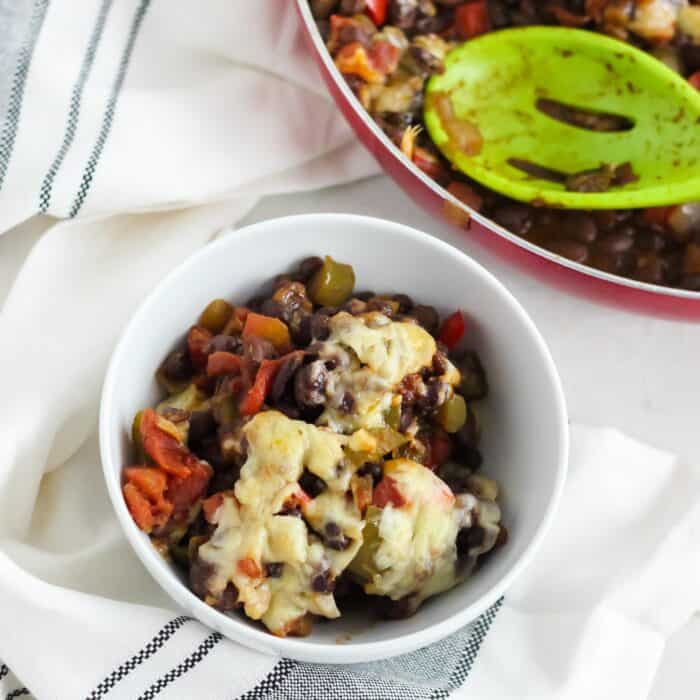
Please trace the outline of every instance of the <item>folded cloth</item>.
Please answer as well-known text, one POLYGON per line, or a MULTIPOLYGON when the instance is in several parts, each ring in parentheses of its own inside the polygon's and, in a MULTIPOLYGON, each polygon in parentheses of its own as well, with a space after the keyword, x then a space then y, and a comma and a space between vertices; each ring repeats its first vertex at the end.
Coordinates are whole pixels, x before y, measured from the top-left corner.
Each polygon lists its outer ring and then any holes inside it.
POLYGON ((290 3, 277 0, 251 2, 165 3, 131 0, 73 3, 66 0, 0 0, 0 32, 7 32, 0 58, 12 80, 0 89, 0 231, 40 210, 75 219, 59 223, 39 240, 17 274, 0 316, 0 383, 7 398, 0 407, 0 697, 103 698, 426 698, 642 698, 646 696, 665 639, 698 607, 700 564, 695 543, 700 523, 697 501, 699 474, 668 456, 607 430, 574 429, 572 470, 558 517, 539 557, 506 597, 472 625, 434 646, 394 660, 349 667, 328 667, 272 658, 243 648, 180 613, 143 569, 121 534, 102 481, 95 432, 99 388, 111 347, 130 313, 164 273, 227 224, 237 221, 263 194, 324 186, 372 173, 376 167, 359 148, 329 102, 302 47, 290 3))

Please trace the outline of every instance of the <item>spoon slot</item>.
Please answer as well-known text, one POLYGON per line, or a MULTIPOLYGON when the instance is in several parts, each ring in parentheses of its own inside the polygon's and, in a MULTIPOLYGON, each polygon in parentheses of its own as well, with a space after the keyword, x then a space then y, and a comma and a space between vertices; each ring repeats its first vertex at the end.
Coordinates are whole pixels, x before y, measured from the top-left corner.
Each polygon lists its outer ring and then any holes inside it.
POLYGON ((535 104, 538 111, 555 120, 579 128, 599 132, 625 132, 634 128, 634 121, 625 116, 595 110, 567 104, 548 98, 539 98, 535 104))

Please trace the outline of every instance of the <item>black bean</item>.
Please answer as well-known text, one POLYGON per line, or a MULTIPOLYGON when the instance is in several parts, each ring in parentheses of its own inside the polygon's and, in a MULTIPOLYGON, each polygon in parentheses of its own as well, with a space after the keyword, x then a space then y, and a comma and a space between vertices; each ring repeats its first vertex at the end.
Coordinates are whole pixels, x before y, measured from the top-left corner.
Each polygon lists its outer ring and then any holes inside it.
POLYGON ((289 274, 283 273, 276 275, 273 279, 273 289, 276 290, 292 282, 292 278, 289 274))
POLYGON ((681 47, 681 55, 684 66, 688 74, 692 74, 700 69, 700 43, 686 42, 681 47))
POLYGON ((692 275, 685 275, 681 277, 679 285, 681 287, 693 291, 700 291, 700 274, 696 274, 692 275))
POLYGON ((271 298, 267 298, 262 301, 259 308, 261 314, 282 319, 284 311, 281 304, 276 300, 271 298))
POLYGON ((483 462, 483 458, 479 449, 471 445, 463 444, 458 442, 454 454, 454 458, 460 463, 473 470, 478 470, 481 466, 483 462))
POLYGON ((283 505, 281 510, 279 511, 278 515, 285 516, 300 517, 302 516, 301 509, 300 505, 295 502, 290 502, 283 505))
POLYGON ((460 392, 466 400, 476 400, 484 398, 488 392, 488 387, 486 375, 478 354, 473 351, 466 351, 457 361, 457 365, 461 375, 460 392))
POLYGON ((437 375, 442 375, 447 371, 448 367, 448 359, 445 353, 441 351, 437 351, 433 357, 432 362, 432 372, 437 375))
POLYGON ((340 537, 334 538, 325 538, 324 542, 328 548, 338 551, 345 551, 351 544, 353 541, 343 535, 338 536, 340 537))
POLYGON ((596 239, 598 232, 597 226, 593 217, 584 212, 571 212, 563 218, 563 232, 566 238, 574 240, 582 244, 587 245, 591 243, 596 239))
POLYGON ((328 338, 330 332, 329 325, 329 316, 320 312, 316 312, 311 316, 310 325, 310 335, 313 340, 324 340, 328 338))
POLYGON ((394 294, 391 298, 399 303, 399 311, 402 313, 407 313, 414 307, 414 303, 413 299, 409 296, 405 294, 394 294))
POLYGON ((294 374, 302 364, 304 355, 302 351, 298 351, 289 354, 282 360, 276 375, 269 395, 272 402, 276 402, 281 399, 291 379, 294 374))
POLYGON ((199 445, 207 436, 213 435, 216 431, 217 425, 215 420, 211 411, 193 411, 190 416, 190 422, 188 434, 188 446, 199 445))
POLYGON ((326 535, 330 537, 337 537, 341 534, 341 530, 337 523, 331 521, 325 524, 324 529, 326 535))
POLYGON ((598 248, 606 252, 614 254, 623 253, 631 249, 634 244, 634 232, 630 236, 630 231, 625 226, 625 229, 613 232, 598 241, 598 248))
POLYGON ((587 246, 572 240, 566 240, 562 239, 548 242, 547 247, 556 254, 578 263, 584 263, 588 258, 589 252, 587 246))
POLYGON ((461 529, 458 534, 456 542, 458 554, 468 554, 469 550, 475 548, 480 547, 483 543, 486 535, 484 528, 476 525, 470 527, 461 529))
POLYGON ((319 477, 308 470, 304 470, 299 480, 299 484, 306 494, 315 499, 321 493, 326 490, 327 486, 324 480, 319 477))
POLYGON ((351 298, 344 305, 343 309, 352 315, 358 315, 365 312, 367 310, 368 306, 367 302, 356 298, 351 298))
POLYGON ((273 578, 280 578, 282 575, 284 567, 284 562, 269 562, 264 565, 264 572, 266 577, 273 578))
POLYGON ((398 302, 397 302, 379 297, 376 297, 367 302, 367 311, 376 311, 390 318, 394 316, 397 310, 398 302))
POLYGON ((340 0, 340 6, 339 13, 345 15, 353 15, 358 14, 364 12, 366 5, 366 0, 340 0))
POLYGON ((263 338, 256 336, 249 336, 243 340, 243 355, 260 364, 265 359, 272 359, 276 358, 278 354, 273 344, 269 341, 263 338))
POLYGON ((383 477, 383 469, 381 463, 373 462, 365 462, 357 472, 359 476, 371 476, 374 483, 378 483, 383 477))
POLYGON ((301 261, 298 267, 297 276, 302 282, 307 282, 312 276, 323 264, 323 260, 317 256, 310 256, 301 261))
POLYGON ((194 374, 194 370, 190 361, 189 356, 185 351, 178 350, 170 353, 166 358, 162 366, 162 370, 169 379, 176 381, 182 381, 188 379, 194 374))
POLYGON ((410 30, 413 26, 418 16, 418 0, 390 0, 389 9, 389 20, 392 25, 404 30, 410 30))
POLYGON ((417 610, 420 604, 418 597, 415 595, 409 595, 397 601, 395 601, 388 597, 382 597, 377 600, 377 611, 380 616, 386 619, 404 619, 412 616, 417 610))
POLYGON ((467 409, 467 416, 464 425, 459 429, 455 435, 455 437, 460 444, 471 447, 477 447, 479 440, 479 424, 474 410, 469 407, 467 409))
POLYGON ((328 372, 322 360, 317 360, 297 370, 294 381, 294 392, 297 403, 302 407, 313 407, 322 406, 326 400, 325 389, 328 376, 328 372))
POLYGON ((409 405, 405 406, 402 406, 400 415, 399 424, 399 432, 406 432, 411 425, 414 419, 414 413, 413 408, 409 405))
POLYGON ((358 292, 354 294, 355 298, 365 301, 368 301, 377 295, 372 291, 361 291, 363 292, 358 292))
POLYGON ((241 348, 241 341, 239 337, 220 334, 213 337, 207 344, 207 353, 220 352, 224 352, 237 353, 241 348))
POLYGON ((437 331, 439 326, 439 316, 436 309, 432 306, 422 305, 416 305, 411 311, 410 315, 414 317, 422 327, 430 333, 434 335, 437 331))
POLYGON ((311 587, 314 592, 323 593, 328 593, 333 592, 335 585, 331 572, 327 570, 313 576, 311 580, 311 587))
POLYGON ((350 414, 354 410, 355 406, 355 400, 353 396, 350 392, 346 391, 343 395, 340 402, 339 409, 342 413, 346 414, 350 414))
POLYGON ((310 0, 311 10, 315 19, 327 19, 336 7, 338 3, 338 0, 310 0))
POLYGON ((637 249, 641 251, 660 252, 666 247, 666 238, 658 233, 643 230, 637 233, 636 241, 637 249))

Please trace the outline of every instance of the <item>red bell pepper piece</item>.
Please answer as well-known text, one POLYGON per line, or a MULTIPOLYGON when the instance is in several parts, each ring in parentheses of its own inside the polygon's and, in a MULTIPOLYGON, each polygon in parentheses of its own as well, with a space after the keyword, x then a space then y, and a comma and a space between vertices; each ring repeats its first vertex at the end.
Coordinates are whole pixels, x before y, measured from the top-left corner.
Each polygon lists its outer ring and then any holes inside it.
POLYGON ((644 219, 650 224, 663 228, 667 227, 668 220, 673 208, 672 206, 661 206, 659 207, 654 207, 645 209, 643 215, 644 219))
POLYGON ((374 489, 372 497, 372 504, 379 508, 383 508, 390 503, 398 508, 402 507, 407 502, 403 495, 400 491, 396 480, 389 476, 385 476, 374 489))
POLYGON ((465 331, 465 320, 462 311, 456 311, 445 320, 440 331, 439 340, 449 349, 453 349, 459 342, 463 336, 465 331))
POLYGON ((251 578, 262 578, 262 570, 256 561, 250 557, 246 557, 239 560, 237 564, 238 571, 251 578))
POLYGON ((126 483, 123 487, 123 494, 128 508, 138 527, 148 534, 156 527, 164 526, 173 510, 173 504, 166 499, 164 494, 167 487, 167 478, 165 472, 157 468, 143 467, 138 466, 125 468, 126 483))
POLYGON ((463 39, 469 39, 487 32, 490 26, 490 22, 486 0, 472 0, 474 1, 459 5, 456 9, 454 18, 456 31, 459 37, 463 39))
POLYGON ((366 0, 365 12, 372 20, 377 27, 381 26, 386 22, 388 11, 388 0, 366 0))
POLYGON ((209 355, 207 359, 207 375, 210 377, 217 377, 239 373, 241 368, 242 357, 238 355, 228 352, 218 351, 209 355))
POLYGON ((243 415, 253 415, 259 412, 263 405, 266 397, 270 390, 280 366, 280 361, 276 360, 270 360, 264 359, 257 372, 253 385, 246 395, 241 403, 240 410, 243 415))
POLYGON ((698 90, 700 90, 700 69, 689 76, 688 81, 690 84, 698 90))
POLYGON ((168 488, 166 494, 167 499, 173 503, 173 519, 178 520, 188 515, 193 505, 205 495, 208 484, 213 474, 213 470, 210 465, 193 457, 195 461, 191 463, 189 475, 182 478, 170 475, 168 479, 168 488))
POLYGON ((200 461, 172 435, 161 428, 158 424, 158 416, 152 408, 148 408, 143 411, 140 428, 143 445, 146 453, 162 469, 166 472, 182 478, 189 476, 193 466, 200 461))
POLYGON ((253 312, 249 312, 246 318, 245 325, 243 329, 243 338, 254 336, 265 339, 271 342, 279 352, 284 352, 289 349, 291 345, 289 331, 287 325, 279 319, 272 317, 259 314, 253 312))
POLYGON ((205 370, 207 363, 207 354, 206 350, 209 342, 214 335, 208 330, 200 326, 193 326, 189 331, 187 337, 187 344, 189 356, 193 366, 199 370, 205 370))

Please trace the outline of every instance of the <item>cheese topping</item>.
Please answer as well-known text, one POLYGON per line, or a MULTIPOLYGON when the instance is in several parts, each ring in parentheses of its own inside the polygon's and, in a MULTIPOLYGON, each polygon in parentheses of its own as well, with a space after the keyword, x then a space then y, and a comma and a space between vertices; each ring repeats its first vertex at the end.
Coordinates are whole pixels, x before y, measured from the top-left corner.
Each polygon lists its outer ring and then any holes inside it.
POLYGON ((221 594, 230 582, 234 585, 247 615, 253 619, 261 619, 273 633, 285 635, 294 623, 309 612, 331 618, 339 615, 331 592, 313 590, 312 581, 319 575, 333 578, 345 568, 361 544, 362 534, 361 514, 352 500, 345 497, 354 468, 350 462, 345 466, 343 447, 348 438, 300 421, 292 420, 274 410, 259 414, 245 426, 244 433, 248 441, 248 456, 235 487, 235 492, 226 496, 214 515, 216 529, 210 540, 199 548, 199 556, 213 568, 207 587, 214 596, 221 594), (328 488, 312 501, 297 483, 305 469, 323 479, 328 488), (327 524, 332 522, 339 530, 338 536, 347 539, 347 547, 340 550, 326 544, 323 537, 327 524), (302 505, 310 529, 302 518, 279 513, 290 500, 302 505), (282 564, 280 577, 265 576, 265 564, 282 564))
POLYGON ((392 321, 380 312, 370 312, 354 316, 341 311, 330 319, 330 335, 320 351, 321 358, 334 360, 337 366, 330 374, 326 390, 328 403, 318 422, 340 432, 348 433, 361 428, 383 428, 386 424, 386 415, 392 407, 396 387, 406 375, 417 372, 431 364, 436 351, 435 339, 418 324, 392 321), (349 412, 344 401, 349 394, 355 403, 349 412))
POLYGON ((365 579, 365 591, 370 594, 385 595, 396 601, 408 595, 415 595, 421 600, 452 587, 460 580, 456 566, 457 559, 456 540, 462 513, 455 509, 455 497, 445 483, 430 470, 418 463, 407 459, 396 459, 384 463, 384 475, 392 480, 402 502, 401 506, 390 502, 380 510, 373 509, 372 537, 368 536, 358 558, 361 567, 353 569, 365 579), (365 546, 371 555, 366 557, 365 546))

